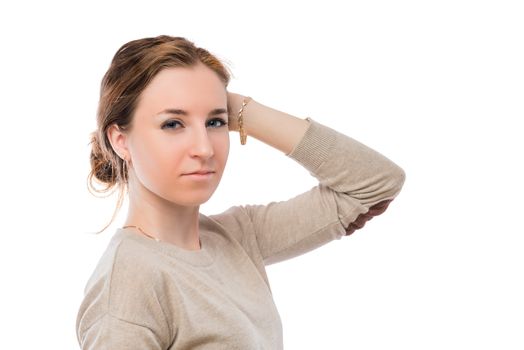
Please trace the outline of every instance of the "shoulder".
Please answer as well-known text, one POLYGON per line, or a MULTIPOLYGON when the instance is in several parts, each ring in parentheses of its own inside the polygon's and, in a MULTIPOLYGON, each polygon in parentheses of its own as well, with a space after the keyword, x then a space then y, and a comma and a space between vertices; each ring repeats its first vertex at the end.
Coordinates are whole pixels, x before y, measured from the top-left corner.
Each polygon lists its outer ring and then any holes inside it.
POLYGON ((116 317, 110 314, 106 313, 88 328, 77 330, 77 339, 82 349, 152 349, 166 349, 172 343, 171 336, 160 332, 156 329, 152 329, 146 325, 138 324, 116 317))
POLYGON ((120 285, 130 286, 139 283, 149 283, 155 276, 156 266, 159 262, 157 253, 128 234, 126 234, 121 231, 117 231, 101 257, 86 286, 86 294, 92 289, 104 287, 111 287, 111 290, 120 285))
POLYGON ((137 324, 152 329, 165 328, 168 323, 164 315, 165 310, 162 304, 162 289, 164 276, 158 268, 159 262, 159 254, 145 245, 122 232, 117 232, 106 249, 86 286, 85 295, 79 310, 77 320, 77 327, 79 332, 84 331, 103 318, 108 315, 132 324, 137 324))
POLYGON ((241 241, 243 237, 243 233, 251 229, 251 221, 246 210, 245 206, 241 205, 235 205, 230 207, 223 212, 205 216, 208 220, 207 224, 214 226, 215 231, 217 227, 228 233, 233 235, 236 240, 241 241))
POLYGON ((257 228, 254 223, 251 215, 253 207, 257 208, 257 205, 235 205, 230 207, 223 212, 207 216, 208 220, 204 223, 209 226, 202 225, 216 232, 220 232, 223 237, 233 243, 225 245, 222 249, 229 249, 232 255, 234 250, 237 254, 241 249, 242 253, 247 254, 257 267, 263 276, 265 276, 264 264, 255 232, 257 228))

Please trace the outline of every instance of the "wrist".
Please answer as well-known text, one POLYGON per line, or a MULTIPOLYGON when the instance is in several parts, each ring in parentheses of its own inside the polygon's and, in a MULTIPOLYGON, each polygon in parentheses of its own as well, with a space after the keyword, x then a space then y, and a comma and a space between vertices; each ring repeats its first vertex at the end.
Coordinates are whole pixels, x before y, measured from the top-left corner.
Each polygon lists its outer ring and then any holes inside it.
MULTIPOLYGON (((228 92, 228 126, 230 131, 235 131, 239 132, 239 126, 238 121, 239 111, 241 110, 244 99, 247 101, 247 96, 242 95, 236 93, 228 92)), ((244 121, 244 130, 245 128, 245 122, 246 112, 247 106, 245 106, 242 114, 244 121)))

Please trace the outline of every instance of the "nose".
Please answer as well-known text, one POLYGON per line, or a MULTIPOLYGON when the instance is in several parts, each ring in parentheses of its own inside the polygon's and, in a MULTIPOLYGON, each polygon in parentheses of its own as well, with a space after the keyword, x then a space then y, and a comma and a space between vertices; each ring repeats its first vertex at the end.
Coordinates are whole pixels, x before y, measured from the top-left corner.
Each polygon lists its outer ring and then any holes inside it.
POLYGON ((213 145, 209 137, 207 129, 204 127, 197 127, 192 134, 190 144, 191 145, 190 150, 191 156, 199 157, 204 158, 209 158, 213 156, 214 152, 213 145))

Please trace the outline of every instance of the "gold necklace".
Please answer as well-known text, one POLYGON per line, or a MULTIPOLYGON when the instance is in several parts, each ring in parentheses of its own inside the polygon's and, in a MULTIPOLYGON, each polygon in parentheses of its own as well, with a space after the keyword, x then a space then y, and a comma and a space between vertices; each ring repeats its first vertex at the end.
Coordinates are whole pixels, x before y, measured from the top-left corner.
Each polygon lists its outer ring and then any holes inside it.
POLYGON ((150 238, 155 240, 155 241, 159 242, 161 241, 160 239, 149 234, 144 231, 141 227, 133 225, 127 225, 122 227, 125 229, 126 228, 134 228, 138 229, 141 233, 150 238))
MULTIPOLYGON (((161 240, 160 239, 149 234, 144 231, 141 227, 134 225, 127 225, 122 227, 123 229, 128 228, 134 228, 138 229, 141 233, 150 238, 155 240, 157 242, 161 242, 161 240)), ((199 247, 201 250, 202 244, 200 238, 199 239, 199 247)))

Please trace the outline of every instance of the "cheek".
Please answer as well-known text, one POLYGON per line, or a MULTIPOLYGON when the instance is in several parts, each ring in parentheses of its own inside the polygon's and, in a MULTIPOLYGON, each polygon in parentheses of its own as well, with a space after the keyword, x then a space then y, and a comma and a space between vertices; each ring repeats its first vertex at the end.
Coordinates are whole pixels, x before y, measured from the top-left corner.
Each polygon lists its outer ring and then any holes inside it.
POLYGON ((219 162, 220 161, 225 167, 225 162, 227 161, 229 153, 230 147, 230 143, 229 134, 228 132, 224 135, 220 135, 215 144, 215 156, 219 162))
MULTIPOLYGON (((188 162, 188 158, 186 146, 189 141, 181 137, 177 139, 169 138, 165 139, 158 135, 154 135, 150 137, 143 136, 135 140, 132 154, 134 170, 137 177, 143 185, 154 191, 159 191, 166 186, 170 186, 177 181, 177 177, 185 170, 183 164, 188 162)), ((229 132, 210 134, 209 136, 214 149, 214 158, 211 162, 216 169, 222 173, 226 165, 230 148, 230 141, 229 132)))
POLYGON ((226 150, 226 154, 230 153, 229 152, 230 146, 230 141, 229 132, 227 132, 226 135, 224 142, 224 147, 226 150))
POLYGON ((145 186, 151 189, 164 184, 175 176, 178 169, 176 165, 180 163, 180 154, 175 151, 180 147, 172 144, 164 144, 161 137, 155 137, 149 138, 143 137, 140 141, 135 143, 133 155, 133 164, 136 175, 145 186))

